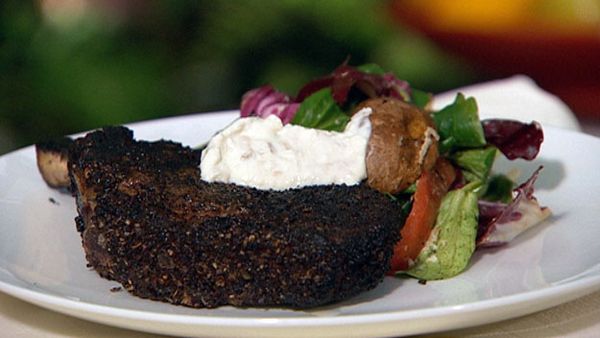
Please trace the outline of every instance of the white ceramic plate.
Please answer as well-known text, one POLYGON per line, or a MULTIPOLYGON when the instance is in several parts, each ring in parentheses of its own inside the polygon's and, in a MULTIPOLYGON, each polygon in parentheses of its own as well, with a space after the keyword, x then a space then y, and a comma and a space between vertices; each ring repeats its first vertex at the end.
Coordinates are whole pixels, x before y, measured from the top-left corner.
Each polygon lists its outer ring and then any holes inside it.
MULTIPOLYGON (((499 163, 498 170, 518 167, 526 178, 540 163, 546 167, 537 183, 537 195, 542 204, 551 206, 554 214, 549 220, 529 231, 503 249, 478 252, 466 272, 449 280, 419 284, 414 280, 387 279, 375 289, 343 303, 310 311, 295 311, 279 309, 239 309, 228 307, 210 310, 192 309, 136 298, 123 291, 114 293, 109 290, 117 284, 103 279, 87 267, 73 219, 76 213, 72 197, 48 188, 38 174, 32 146, 0 157, 0 290, 22 299, 53 310, 101 323, 150 332, 190 336, 361 336, 384 336, 423 333, 477 325, 523 315, 559 304, 600 289, 600 177, 597 172, 600 167, 600 139, 573 132, 548 127, 541 155, 535 162, 499 163)), ((200 144, 235 117, 235 112, 191 116, 133 124, 137 138, 151 140, 167 138, 193 146, 200 144)))

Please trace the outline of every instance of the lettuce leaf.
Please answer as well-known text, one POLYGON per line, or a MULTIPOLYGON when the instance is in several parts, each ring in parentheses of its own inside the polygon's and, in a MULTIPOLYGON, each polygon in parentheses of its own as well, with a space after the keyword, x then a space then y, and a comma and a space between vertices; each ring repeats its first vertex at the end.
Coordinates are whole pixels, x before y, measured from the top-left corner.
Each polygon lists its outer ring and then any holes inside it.
POLYGON ((488 183, 488 187, 485 193, 480 199, 491 202, 498 202, 509 203, 512 199, 512 193, 514 186, 514 182, 504 174, 496 174, 489 178, 488 183))
POLYGON ((364 64, 356 67, 357 69, 358 70, 365 73, 372 74, 382 75, 386 73, 384 69, 380 66, 378 64, 372 63, 367 63, 369 64, 364 64))
POLYGON ((487 147, 485 148, 481 148, 465 150, 456 152, 451 155, 452 161, 463 170, 463 174, 467 182, 479 181, 486 184, 498 150, 494 147, 487 147))
POLYGON ((497 119, 482 120, 482 124, 487 142, 499 148, 502 153, 510 160, 520 158, 528 160, 533 160, 538 154, 544 138, 543 131, 540 124, 534 121, 534 122, 527 124, 518 121, 497 119))
POLYGON ((478 205, 480 215, 479 220, 477 240, 477 247, 493 247, 503 245, 509 242, 521 233, 535 225, 550 216, 551 212, 548 208, 540 206, 537 200, 533 195, 535 182, 539 174, 543 167, 540 166, 527 181, 514 190, 515 197, 510 203, 479 201, 478 205))
POLYGON ((243 95, 240 110, 240 117, 257 116, 263 118, 265 118, 270 115, 277 115, 282 121, 284 125, 291 121, 299 107, 299 104, 292 102, 289 96, 276 90, 271 85, 266 85, 247 92, 243 95))
POLYGON ((463 188, 451 191, 443 198, 435 225, 429 240, 417 258, 416 262, 405 274, 424 280, 434 280, 452 277, 460 273, 466 268, 475 249, 475 241, 477 233, 478 213, 477 196, 472 185, 468 185, 463 188))
POLYGON ((410 103, 422 109, 426 109, 432 100, 433 97, 432 94, 427 92, 412 88, 411 92, 410 103))
POLYGON ((385 73, 379 66, 372 64, 364 65, 358 68, 351 67, 344 63, 336 68, 331 74, 316 79, 308 83, 300 89, 296 98, 296 102, 301 102, 306 98, 316 92, 324 88, 331 88, 333 100, 342 108, 349 101, 349 97, 351 90, 355 90, 361 93, 368 98, 384 96, 397 98, 408 102, 410 101, 411 89, 408 83, 395 77, 392 73, 385 73))
POLYGON ((486 141, 481 123, 479 119, 477 105, 475 99, 471 97, 465 98, 463 94, 459 93, 456 97, 455 101, 441 110, 433 114, 433 118, 440 136, 440 152, 447 153, 462 148, 474 148, 481 147, 486 145, 486 141))
POLYGON ((333 99, 330 88, 324 88, 314 93, 305 99, 300 105, 291 122, 292 124, 299 125, 304 127, 320 129, 332 131, 343 131, 350 118, 339 107, 333 99))

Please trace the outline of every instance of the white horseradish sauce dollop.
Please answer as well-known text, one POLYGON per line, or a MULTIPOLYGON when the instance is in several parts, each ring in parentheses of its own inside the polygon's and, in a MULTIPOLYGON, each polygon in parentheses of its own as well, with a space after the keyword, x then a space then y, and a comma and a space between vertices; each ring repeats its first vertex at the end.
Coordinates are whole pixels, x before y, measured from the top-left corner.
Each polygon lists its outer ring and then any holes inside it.
POLYGON ((362 109, 355 114, 342 132, 326 131, 288 124, 284 126, 279 118, 273 115, 266 118, 254 117, 240 118, 212 138, 203 152, 200 166, 201 177, 204 181, 230 183, 262 189, 283 190, 308 186, 338 184, 355 185, 367 177, 365 159, 371 128, 369 119, 372 109, 367 107, 362 109))

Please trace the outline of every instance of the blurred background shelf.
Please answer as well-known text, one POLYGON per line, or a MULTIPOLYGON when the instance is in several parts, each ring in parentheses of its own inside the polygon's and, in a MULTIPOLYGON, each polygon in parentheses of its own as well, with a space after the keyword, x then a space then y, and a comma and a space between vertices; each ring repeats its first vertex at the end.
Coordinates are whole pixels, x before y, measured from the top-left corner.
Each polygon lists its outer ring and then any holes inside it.
POLYGON ((408 26, 422 33, 442 49, 461 58, 474 67, 480 73, 490 77, 502 77, 517 74, 525 74, 531 77, 543 88, 557 95, 564 101, 583 119, 600 119, 600 1, 590 0, 559 1, 555 0, 515 0, 495 1, 459 0, 449 1, 431 0, 427 1, 405 0, 395 0, 391 6, 394 16, 399 24, 408 26))

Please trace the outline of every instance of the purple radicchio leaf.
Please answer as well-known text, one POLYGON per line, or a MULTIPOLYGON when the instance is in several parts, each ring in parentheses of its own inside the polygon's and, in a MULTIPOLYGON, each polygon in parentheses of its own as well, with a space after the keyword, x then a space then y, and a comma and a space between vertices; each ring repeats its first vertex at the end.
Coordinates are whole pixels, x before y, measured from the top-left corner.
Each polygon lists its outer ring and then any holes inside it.
POLYGON ((271 85, 266 85, 261 87, 250 90, 243 95, 240 110, 241 117, 257 116, 263 118, 272 115, 276 115, 281 119, 283 124, 289 123, 293 118, 299 106, 299 103, 292 102, 290 97, 276 90, 271 85))
POLYGON ((515 189, 513 201, 507 204, 498 202, 479 201, 479 223, 477 239, 477 247, 494 247, 503 245, 509 242, 521 233, 545 219, 551 214, 550 210, 546 207, 541 207, 536 199, 533 195, 534 189, 534 184, 539 174, 543 167, 541 165, 527 181, 515 189))
POLYGON ((529 160, 533 160, 539 152, 541 144, 544 138, 543 131, 540 124, 534 121, 528 124, 513 120, 493 119, 482 120, 485 137, 487 142, 497 147, 508 159, 513 160, 519 158, 529 160))
POLYGON ((378 74, 366 73, 344 63, 336 68, 331 74, 314 80, 308 83, 300 89, 295 101, 301 102, 307 97, 319 90, 327 87, 331 88, 333 98, 337 104, 341 106, 345 104, 352 88, 357 89, 370 98, 383 96, 397 98, 408 102, 410 99, 411 88, 407 82, 396 78, 392 73, 378 74))

